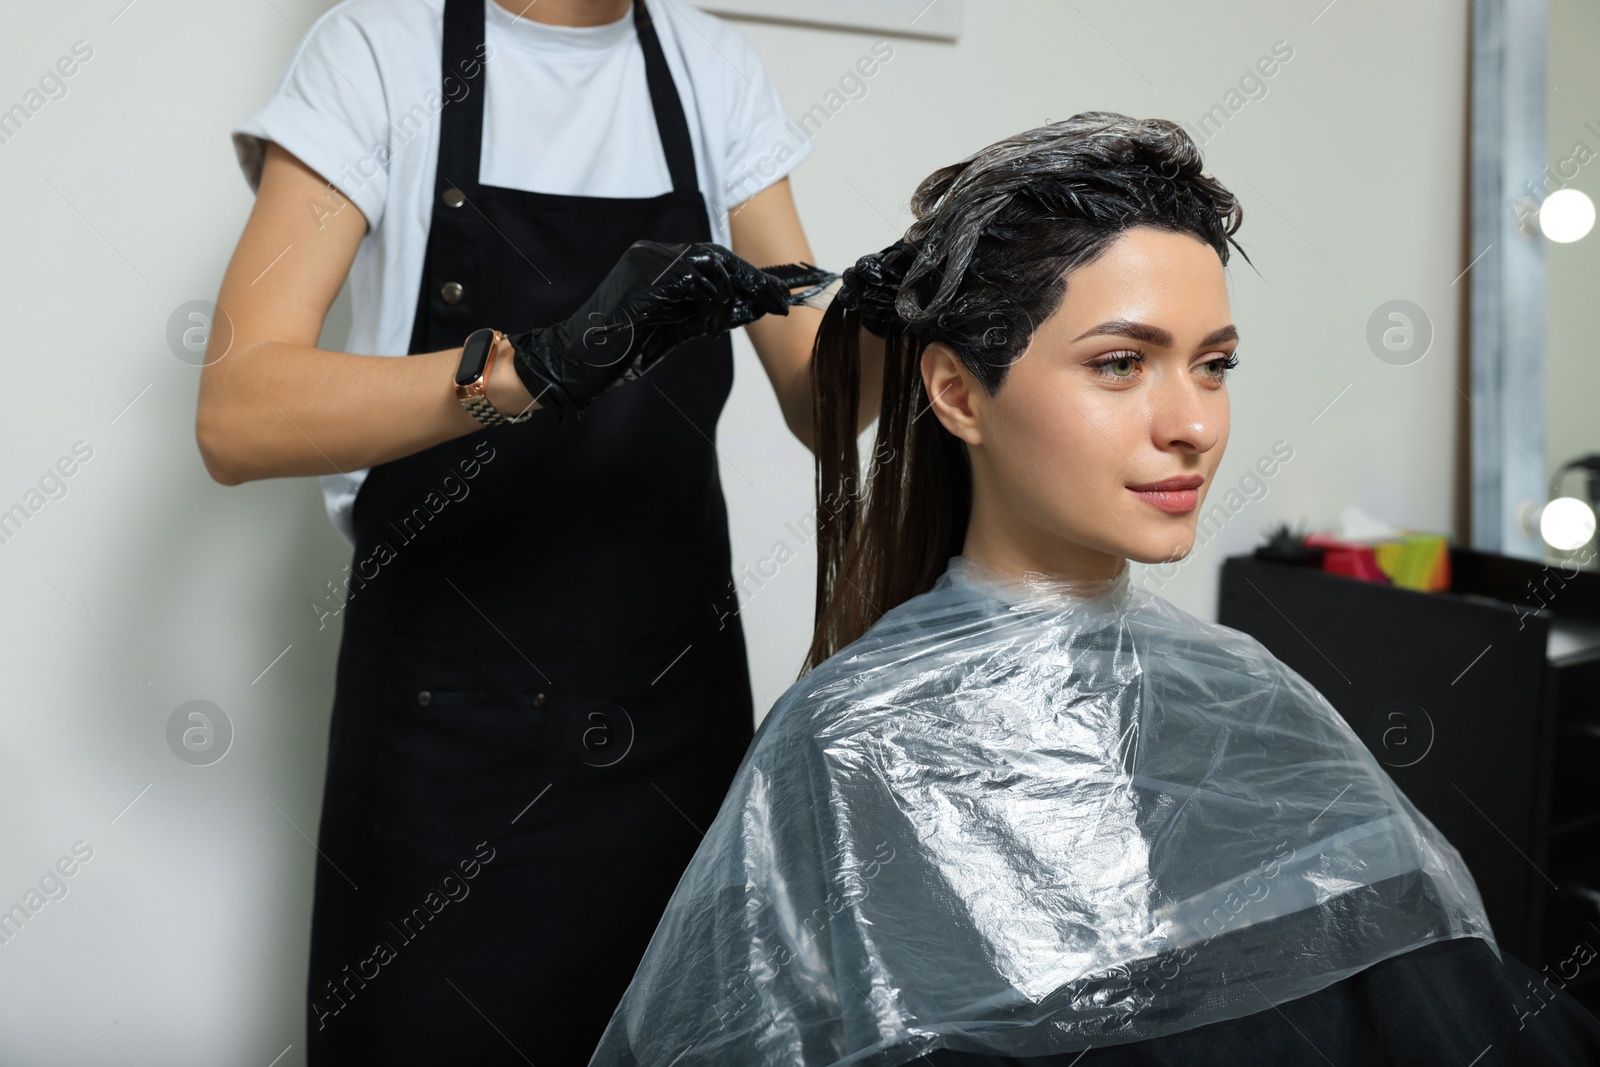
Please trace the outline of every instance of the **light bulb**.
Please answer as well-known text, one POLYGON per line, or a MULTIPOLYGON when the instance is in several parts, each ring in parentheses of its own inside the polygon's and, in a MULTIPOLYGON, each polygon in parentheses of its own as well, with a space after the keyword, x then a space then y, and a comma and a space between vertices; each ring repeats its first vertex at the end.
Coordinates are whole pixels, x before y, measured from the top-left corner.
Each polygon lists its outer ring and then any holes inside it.
POLYGON ((1587 234, 1593 226, 1596 218, 1595 204, 1585 193, 1573 188, 1563 188, 1552 193, 1545 199, 1539 210, 1538 217, 1541 230, 1549 240, 1560 243, 1574 242, 1587 234))
POLYGON ((1562 497, 1550 501, 1541 512, 1539 522, 1541 536, 1551 547, 1564 551, 1573 551, 1588 543, 1596 531, 1596 517, 1592 508, 1582 500, 1570 497, 1562 497))

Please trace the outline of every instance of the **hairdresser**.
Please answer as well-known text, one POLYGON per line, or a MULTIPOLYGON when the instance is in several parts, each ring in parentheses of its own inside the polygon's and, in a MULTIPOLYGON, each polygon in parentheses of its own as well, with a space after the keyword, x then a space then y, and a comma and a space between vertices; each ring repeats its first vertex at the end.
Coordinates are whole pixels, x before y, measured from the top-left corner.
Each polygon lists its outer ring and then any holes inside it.
POLYGON ((820 312, 789 304, 791 285, 756 268, 811 260, 786 179, 810 145, 789 146, 779 100, 751 46, 719 19, 665 0, 349 0, 315 22, 270 101, 233 135, 257 200, 220 288, 218 322, 201 380, 196 436, 208 470, 219 483, 319 474, 332 523, 354 546, 340 589, 342 630, 318 839, 308 981, 308 1063, 585 1064, 750 741, 754 716, 714 437, 734 377, 729 329, 745 324, 790 430, 810 447, 810 351, 820 312), (353 320, 344 352, 317 348, 328 307, 348 280, 353 320))

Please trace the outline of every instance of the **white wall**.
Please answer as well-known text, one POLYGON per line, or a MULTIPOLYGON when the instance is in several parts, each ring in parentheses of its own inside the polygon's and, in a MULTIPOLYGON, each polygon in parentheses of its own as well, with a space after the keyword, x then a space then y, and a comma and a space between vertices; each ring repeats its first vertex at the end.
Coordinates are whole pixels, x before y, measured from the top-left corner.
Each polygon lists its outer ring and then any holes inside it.
MULTIPOLYGON (((0 1063, 261 1064, 302 1062, 303 988, 313 851, 338 629, 318 630, 310 604, 349 558, 310 478, 221 488, 206 477, 192 437, 197 371, 168 350, 168 316, 187 301, 212 298, 251 204, 227 131, 262 103, 325 1, 111 3, 31 6, 13 13, 0 43, 0 106, 10 106, 80 40, 94 53, 0 152, 0 223, 8 388, 0 397, 0 508, 22 500, 63 456, 73 473, 0 553, 0 658, 11 693, 0 768, 0 909, 20 901, 77 841, 93 853, 0 952, 0 1063), (220 705, 236 732, 228 756, 208 768, 180 763, 164 734, 174 708, 196 698, 220 705)), ((1179 605, 1212 617, 1218 561, 1255 544, 1260 527, 1288 518, 1324 525, 1349 501, 1415 528, 1448 529, 1454 515, 1463 240, 1466 15, 1459 4, 1241 0, 1225 5, 969 0, 960 43, 894 39, 894 55, 826 125, 793 182, 818 262, 839 267, 892 241, 911 220, 903 205, 920 177, 1002 136, 1091 107, 1194 122, 1281 39, 1295 54, 1206 146, 1209 168, 1244 199, 1242 238, 1261 275, 1237 260, 1232 275, 1242 363, 1233 380, 1233 436, 1217 487, 1234 484, 1281 438, 1295 455, 1161 590, 1179 605), (1369 314, 1395 297, 1422 305, 1436 330, 1429 355, 1407 368, 1379 362, 1364 341, 1369 314)), ((719 432, 739 564, 755 564, 806 517, 811 489, 809 455, 788 437, 753 352, 740 337, 736 390, 719 432)), ((793 677, 808 639, 815 572, 805 551, 768 581, 744 608, 758 707, 764 711, 793 677)), ((745 21, 792 115, 821 102, 877 36, 745 21)), ((343 340, 347 305, 341 297, 322 343, 343 340)))

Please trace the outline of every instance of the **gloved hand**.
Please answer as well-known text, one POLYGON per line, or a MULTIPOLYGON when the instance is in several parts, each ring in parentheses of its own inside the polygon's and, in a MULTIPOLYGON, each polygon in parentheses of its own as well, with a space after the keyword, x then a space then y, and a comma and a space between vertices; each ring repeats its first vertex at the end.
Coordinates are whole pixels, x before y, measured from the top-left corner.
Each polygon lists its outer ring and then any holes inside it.
POLYGON ((561 421, 580 416, 598 394, 646 372, 671 350, 694 338, 717 335, 772 313, 788 315, 788 287, 720 245, 707 242, 677 245, 638 240, 628 249, 588 300, 563 322, 507 336, 515 349, 514 367, 529 392, 542 406, 555 408, 561 421))

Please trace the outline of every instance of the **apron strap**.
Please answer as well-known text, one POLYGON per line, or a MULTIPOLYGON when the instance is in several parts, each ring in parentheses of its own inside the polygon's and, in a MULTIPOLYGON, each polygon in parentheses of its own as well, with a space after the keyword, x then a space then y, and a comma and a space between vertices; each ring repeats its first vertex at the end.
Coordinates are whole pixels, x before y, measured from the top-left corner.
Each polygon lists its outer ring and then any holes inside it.
MULTIPOLYGON (((441 82, 464 80, 464 72, 479 64, 475 85, 459 100, 448 99, 442 110, 439 161, 436 177, 436 197, 453 187, 471 199, 478 191, 487 64, 480 58, 485 37, 485 4, 495 0, 445 0, 441 57, 441 82)), ((650 14, 643 0, 633 0, 634 23, 644 58, 646 78, 660 138, 675 192, 699 194, 692 142, 682 105, 650 14)))
POLYGON ((646 76, 661 141, 676 192, 699 194, 696 170, 688 125, 651 16, 643 0, 633 0, 635 26, 645 61, 646 76))
POLYGON ((445 0, 441 57, 441 89, 446 101, 442 109, 440 141, 437 163, 435 199, 449 188, 459 189, 470 201, 478 192, 484 106, 483 100, 487 85, 487 64, 481 59, 485 37, 485 4, 494 0, 445 0), (464 96, 455 101, 443 90, 446 85, 464 80, 464 71, 473 71, 475 63, 478 71, 464 96))

